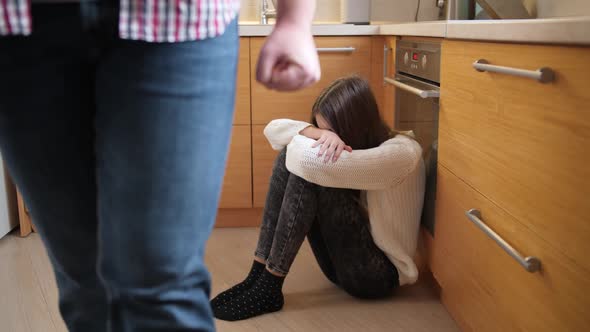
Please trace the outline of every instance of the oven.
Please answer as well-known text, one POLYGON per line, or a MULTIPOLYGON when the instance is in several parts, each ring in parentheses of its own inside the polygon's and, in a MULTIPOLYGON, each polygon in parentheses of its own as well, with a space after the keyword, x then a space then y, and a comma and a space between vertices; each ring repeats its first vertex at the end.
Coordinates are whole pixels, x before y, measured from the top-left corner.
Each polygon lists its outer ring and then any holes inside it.
POLYGON ((434 234, 434 212, 436 192, 436 174, 438 131, 438 120, 440 85, 440 74, 441 44, 436 42, 418 42, 402 40, 396 43, 395 77, 384 77, 385 82, 395 86, 395 102, 394 129, 403 131, 412 130, 417 140, 423 148, 423 155, 427 172, 425 197, 421 224, 432 234, 434 234))

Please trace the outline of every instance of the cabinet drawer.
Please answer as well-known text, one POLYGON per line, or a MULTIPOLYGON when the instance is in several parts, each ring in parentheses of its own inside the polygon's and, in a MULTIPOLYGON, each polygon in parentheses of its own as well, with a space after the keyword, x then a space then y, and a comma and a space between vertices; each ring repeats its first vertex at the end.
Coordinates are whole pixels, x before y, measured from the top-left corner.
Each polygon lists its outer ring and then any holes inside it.
POLYGON ((250 42, 249 37, 240 37, 240 45, 238 65, 236 91, 236 95, 234 121, 234 125, 249 125, 251 116, 250 111, 250 42))
POLYGON ((312 107, 315 100, 323 89, 334 80, 340 77, 352 74, 357 74, 369 80, 371 69, 371 37, 317 37, 315 41, 318 48, 331 48, 352 47, 356 49, 351 52, 328 52, 319 54, 322 71, 322 77, 319 83, 297 92, 281 93, 269 90, 255 81, 256 73, 256 62, 264 41, 264 38, 251 38, 251 58, 252 123, 264 125, 272 120, 280 118, 286 118, 309 121, 312 107))
POLYGON ((590 205, 587 200, 590 195, 590 156, 587 149, 590 142, 590 99, 588 78, 590 74, 590 48, 525 45, 502 44, 458 41, 444 41, 442 53, 441 93, 439 121, 439 162, 522 223, 527 228, 577 264, 590 272, 590 261, 586 256, 590 249, 590 205), (555 83, 543 84, 530 79, 495 73, 477 71, 471 66, 477 59, 485 59, 491 64, 530 70, 546 67, 552 68, 556 75, 555 83))
POLYGON ((587 313, 590 303, 590 280, 588 272, 554 249, 520 222, 477 192, 441 165, 438 172, 436 216, 437 220, 433 246, 431 268, 442 289, 442 300, 456 320, 468 331, 586 331, 590 326, 590 317, 587 313), (465 216, 465 212, 474 208, 481 210, 482 220, 505 240, 524 255, 535 256, 541 260, 541 271, 529 273, 465 216))
POLYGON ((252 176, 250 126, 238 125, 240 126, 233 126, 231 143, 229 153, 223 185, 221 198, 219 208, 247 208, 252 207, 252 176))

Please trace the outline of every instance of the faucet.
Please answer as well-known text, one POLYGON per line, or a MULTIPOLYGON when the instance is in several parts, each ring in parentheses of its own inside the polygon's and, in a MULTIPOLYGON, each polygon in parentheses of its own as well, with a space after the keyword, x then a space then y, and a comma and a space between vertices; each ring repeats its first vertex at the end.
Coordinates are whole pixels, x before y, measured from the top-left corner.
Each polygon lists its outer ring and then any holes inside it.
POLYGON ((276 7, 272 9, 269 9, 269 6, 268 1, 270 0, 260 0, 262 1, 261 8, 261 16, 260 23, 264 25, 268 24, 268 18, 276 18, 277 13, 276 12, 276 7))

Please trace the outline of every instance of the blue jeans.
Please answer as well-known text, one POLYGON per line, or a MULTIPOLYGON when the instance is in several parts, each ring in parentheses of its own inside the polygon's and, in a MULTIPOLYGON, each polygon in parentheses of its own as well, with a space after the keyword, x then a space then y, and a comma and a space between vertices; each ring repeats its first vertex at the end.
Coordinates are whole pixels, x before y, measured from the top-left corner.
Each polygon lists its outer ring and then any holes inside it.
POLYGON ((214 325, 209 304, 210 278, 203 261, 205 245, 214 224, 230 136, 233 114, 238 45, 237 25, 234 21, 224 35, 214 39, 174 44, 156 44, 116 39, 117 9, 111 5, 86 2, 82 5, 72 4, 33 5, 35 27, 33 36, 0 38, 0 147, 6 163, 24 197, 53 265, 58 286, 60 311, 70 331, 214 331, 214 325))

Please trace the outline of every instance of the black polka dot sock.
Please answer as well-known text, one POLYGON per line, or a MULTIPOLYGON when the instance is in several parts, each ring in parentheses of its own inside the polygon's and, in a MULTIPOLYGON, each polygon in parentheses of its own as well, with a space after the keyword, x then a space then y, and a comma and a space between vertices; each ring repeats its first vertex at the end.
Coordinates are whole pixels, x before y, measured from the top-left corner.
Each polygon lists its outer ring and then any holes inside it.
POLYGON ((265 269, 265 264, 261 263, 257 261, 254 261, 250 271, 246 278, 241 282, 237 284, 229 289, 217 295, 210 303, 212 308, 221 306, 225 304, 235 297, 239 295, 244 291, 251 287, 262 273, 265 269))
POLYGON ((284 302, 284 298, 282 292, 282 287, 285 277, 279 277, 272 274, 265 269, 259 278, 253 286, 228 302, 225 305, 212 308, 215 317, 222 320, 231 321, 243 320, 264 314, 278 311, 282 309, 284 302))

